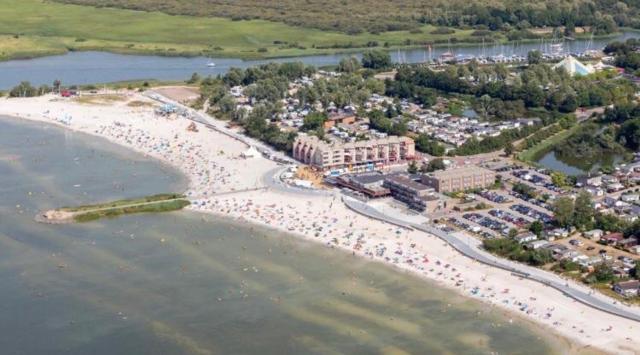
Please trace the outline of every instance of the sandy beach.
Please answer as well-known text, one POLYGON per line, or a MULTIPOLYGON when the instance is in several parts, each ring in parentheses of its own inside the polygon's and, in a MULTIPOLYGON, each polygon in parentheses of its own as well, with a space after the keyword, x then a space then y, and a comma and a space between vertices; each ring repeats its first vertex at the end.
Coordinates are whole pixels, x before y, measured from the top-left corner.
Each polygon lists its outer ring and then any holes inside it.
MULTIPOLYGON (((140 94, 127 92, 122 99, 102 104, 81 102, 49 95, 35 98, 15 99, 0 98, 0 114, 19 118, 56 124, 66 128, 102 137, 162 161, 180 170, 190 180, 186 194, 194 202, 189 208, 196 211, 244 220, 289 232, 333 248, 340 248, 369 259, 386 263, 428 279, 511 314, 518 315, 544 326, 576 343, 575 352, 594 350, 618 354, 640 354, 640 323, 628 320, 595 310, 566 297, 560 292, 531 281, 521 279, 507 272, 483 265, 463 256, 434 236, 415 231, 410 231, 364 217, 346 208, 337 196, 303 195, 270 189, 254 190, 263 186, 262 177, 278 165, 262 157, 247 159, 240 157, 248 146, 225 135, 196 124, 197 132, 186 130, 192 121, 179 117, 162 117, 154 113, 155 102, 140 94), (129 105, 132 102, 145 102, 149 104, 129 105)), ((520 321, 519 317, 513 316, 513 322, 520 321)))

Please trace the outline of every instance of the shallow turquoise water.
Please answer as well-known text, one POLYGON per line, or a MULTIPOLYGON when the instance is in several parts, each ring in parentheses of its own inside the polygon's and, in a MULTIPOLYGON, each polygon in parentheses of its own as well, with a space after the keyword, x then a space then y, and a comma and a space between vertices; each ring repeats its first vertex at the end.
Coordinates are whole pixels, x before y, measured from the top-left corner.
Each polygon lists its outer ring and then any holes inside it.
POLYGON ((272 231, 187 212, 153 215, 137 215, 76 225, 53 226, 34 223, 33 218, 38 211, 54 207, 181 190, 185 183, 175 171, 99 139, 40 124, 0 119, 0 346, 2 354, 299 354, 356 353, 477 354, 495 352, 502 354, 544 354, 563 351, 520 322, 508 323, 501 312, 382 265, 272 231))

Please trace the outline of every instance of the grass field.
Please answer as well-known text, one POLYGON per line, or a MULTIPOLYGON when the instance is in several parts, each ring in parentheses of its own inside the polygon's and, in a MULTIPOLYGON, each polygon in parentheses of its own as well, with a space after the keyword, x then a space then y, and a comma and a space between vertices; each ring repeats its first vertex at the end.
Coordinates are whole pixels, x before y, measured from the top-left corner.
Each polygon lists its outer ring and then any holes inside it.
POLYGON ((63 53, 75 50, 101 50, 126 53, 146 53, 162 55, 201 55, 251 58, 318 54, 337 51, 331 46, 344 47, 365 47, 367 42, 376 41, 381 47, 386 41, 391 48, 405 45, 407 40, 422 42, 446 42, 451 36, 462 42, 471 39, 471 30, 456 30, 455 34, 445 35, 430 34, 434 26, 423 26, 420 33, 405 31, 384 32, 378 35, 364 33, 356 35, 290 26, 285 24, 259 20, 237 21, 221 18, 174 16, 164 14, 105 8, 96 8, 47 2, 39 0, 0 0, 0 59, 21 58, 63 53))

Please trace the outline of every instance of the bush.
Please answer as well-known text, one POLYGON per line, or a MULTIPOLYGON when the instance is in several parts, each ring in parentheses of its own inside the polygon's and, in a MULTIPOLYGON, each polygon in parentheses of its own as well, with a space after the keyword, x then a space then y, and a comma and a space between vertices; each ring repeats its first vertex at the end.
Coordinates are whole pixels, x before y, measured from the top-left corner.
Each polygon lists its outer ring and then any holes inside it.
POLYGON ((430 32, 430 34, 439 35, 446 35, 455 33, 456 32, 452 29, 447 27, 439 27, 434 30, 430 32))

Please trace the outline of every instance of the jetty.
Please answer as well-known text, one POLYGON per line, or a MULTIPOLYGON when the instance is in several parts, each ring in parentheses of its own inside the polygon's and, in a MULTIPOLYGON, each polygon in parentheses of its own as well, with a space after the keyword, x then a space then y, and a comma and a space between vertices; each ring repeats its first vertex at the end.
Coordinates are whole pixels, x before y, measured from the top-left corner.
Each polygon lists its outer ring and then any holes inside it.
POLYGON ((36 215, 35 220, 42 223, 55 224, 61 224, 83 222, 87 222, 106 217, 111 218, 125 214, 142 213, 165 212, 179 210, 189 205, 190 201, 183 195, 177 194, 159 194, 145 197, 119 200, 105 203, 86 205, 75 207, 64 207, 43 212, 36 215))

